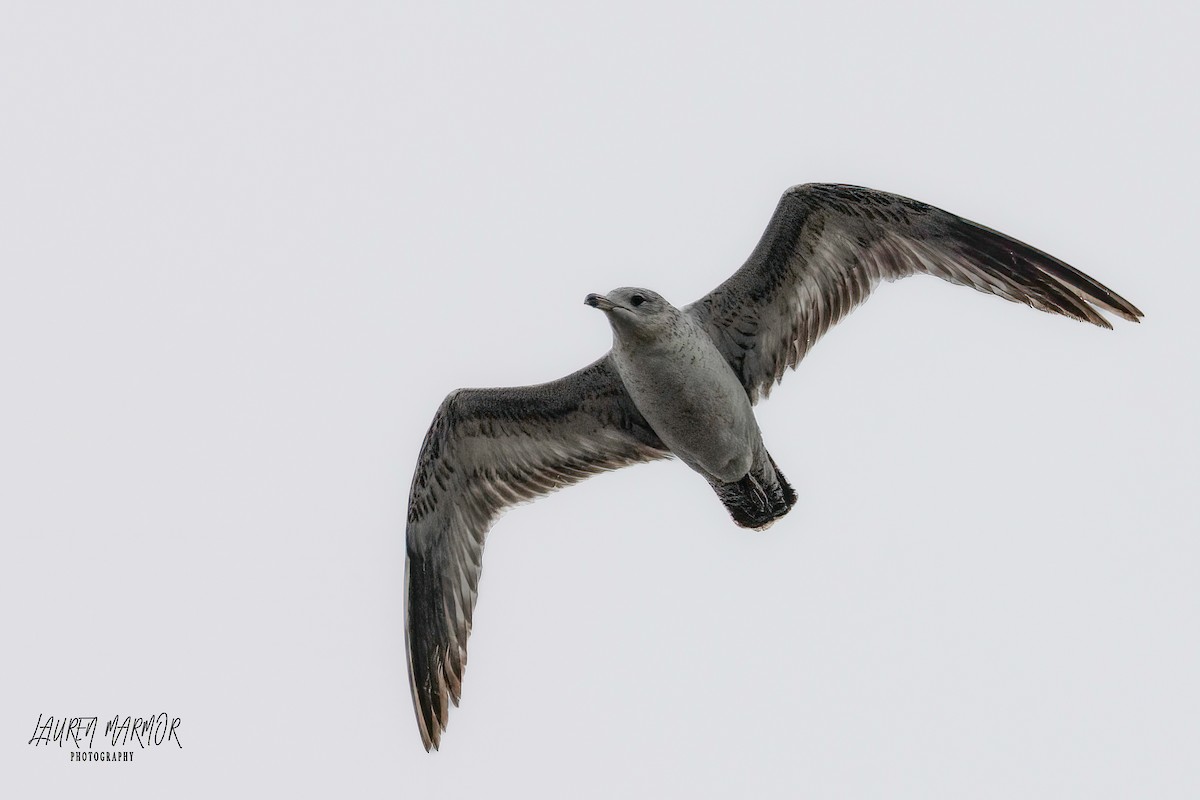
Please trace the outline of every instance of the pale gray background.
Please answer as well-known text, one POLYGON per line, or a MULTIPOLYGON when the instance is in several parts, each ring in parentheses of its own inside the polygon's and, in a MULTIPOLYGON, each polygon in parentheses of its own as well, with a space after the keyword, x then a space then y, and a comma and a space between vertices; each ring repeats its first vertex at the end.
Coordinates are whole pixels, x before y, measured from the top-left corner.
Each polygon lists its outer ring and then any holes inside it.
POLYGON ((3 661, 0 773, 18 796, 287 795, 399 797, 1194 797, 1200 794, 1200 527, 1197 516, 1197 35, 1196 6, 1037 2, 978 5, 948 2, 798 4, 731 9, 560 4, 449 8, 399 3, 12 3, 0 9, 0 309, 3 661), (684 304, 710 289, 742 263, 787 185, 813 180, 861 183, 914 196, 1022 238, 1084 269, 1144 309, 1147 322, 1106 332, 925 278, 887 286, 824 341, 758 412, 770 449, 802 496, 794 512, 765 535, 735 529, 705 483, 678 463, 653 464, 592 480, 502 518, 489 542, 464 697, 438 755, 422 752, 405 681, 402 628, 403 517, 412 467, 434 409, 451 388, 552 380, 602 354, 610 342, 604 319, 581 303, 584 293, 643 283, 684 304), (134 765, 71 765, 65 753, 25 746, 38 714, 142 714, 163 710, 182 716, 185 750, 140 753, 134 765))

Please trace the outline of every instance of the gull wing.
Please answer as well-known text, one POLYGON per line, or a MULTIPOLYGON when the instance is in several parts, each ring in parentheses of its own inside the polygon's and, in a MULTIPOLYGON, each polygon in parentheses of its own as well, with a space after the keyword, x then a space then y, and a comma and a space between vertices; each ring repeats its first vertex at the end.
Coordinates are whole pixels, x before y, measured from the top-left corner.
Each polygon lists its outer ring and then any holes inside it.
POLYGON ((487 530, 503 509, 583 480, 593 474, 672 455, 637 410, 607 357, 560 380, 534 386, 492 389, 461 389, 450 394, 439 408, 422 446, 410 494, 407 522, 407 555, 405 575, 406 637, 410 683, 420 731, 426 749, 436 748, 447 722, 448 701, 458 704, 487 530))
POLYGON ((924 273, 1049 312, 1110 328, 1100 309, 1135 322, 1143 313, 1110 289, 1056 258, 991 229, 909 198, 855 186, 808 183, 785 192, 761 239, 743 267, 711 293, 684 309, 704 326, 743 383, 752 403, 767 395, 789 367, 795 367, 813 345, 831 327, 865 299, 879 282, 924 273))

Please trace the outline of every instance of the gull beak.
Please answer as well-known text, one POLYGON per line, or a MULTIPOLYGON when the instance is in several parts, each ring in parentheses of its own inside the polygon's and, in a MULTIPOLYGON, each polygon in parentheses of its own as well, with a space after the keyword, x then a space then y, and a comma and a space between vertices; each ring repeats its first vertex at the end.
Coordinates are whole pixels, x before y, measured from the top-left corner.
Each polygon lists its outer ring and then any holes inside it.
POLYGON ((596 293, 591 293, 586 296, 584 303, 590 306, 608 312, 616 306, 604 296, 596 293))

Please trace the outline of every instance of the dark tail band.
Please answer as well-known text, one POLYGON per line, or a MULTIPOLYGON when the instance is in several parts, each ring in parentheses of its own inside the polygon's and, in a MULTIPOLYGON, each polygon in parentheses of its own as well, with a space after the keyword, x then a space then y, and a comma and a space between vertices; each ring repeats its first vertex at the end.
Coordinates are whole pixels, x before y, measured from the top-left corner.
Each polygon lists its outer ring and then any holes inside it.
POLYGON ((731 483, 712 483, 713 488, 737 525, 746 528, 762 530, 768 527, 776 520, 787 514, 797 499, 796 494, 769 454, 767 454, 766 462, 754 468, 739 481, 731 483))

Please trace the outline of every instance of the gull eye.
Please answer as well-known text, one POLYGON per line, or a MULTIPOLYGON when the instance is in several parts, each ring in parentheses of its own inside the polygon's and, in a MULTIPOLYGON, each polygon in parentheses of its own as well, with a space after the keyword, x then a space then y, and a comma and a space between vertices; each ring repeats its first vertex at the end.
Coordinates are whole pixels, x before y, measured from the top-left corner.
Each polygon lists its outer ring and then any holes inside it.
POLYGON ((631 297, 630 301, 633 306, 637 307, 643 304, 647 300, 641 295, 636 294, 631 297))

